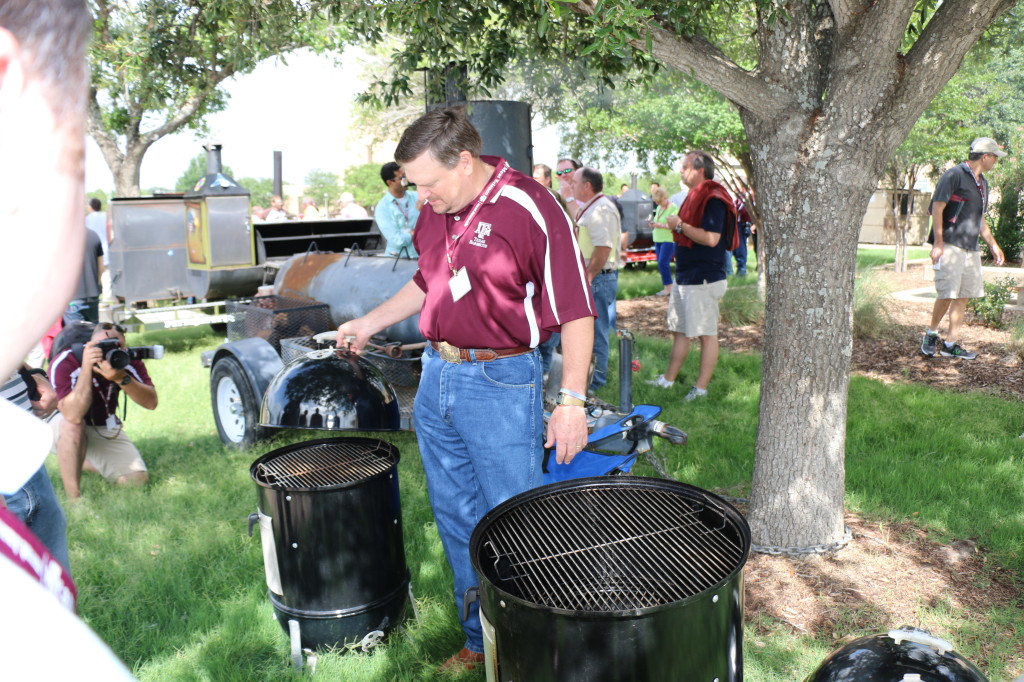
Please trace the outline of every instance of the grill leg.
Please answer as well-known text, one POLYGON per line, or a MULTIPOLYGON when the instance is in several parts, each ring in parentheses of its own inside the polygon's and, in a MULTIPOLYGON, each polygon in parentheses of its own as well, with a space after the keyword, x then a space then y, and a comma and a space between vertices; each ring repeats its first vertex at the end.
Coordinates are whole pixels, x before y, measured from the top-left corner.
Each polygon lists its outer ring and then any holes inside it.
POLYGON ((303 665, 303 657, 300 634, 300 624, 295 619, 289 619, 288 623, 289 627, 289 633, 291 645, 291 658, 293 665, 296 669, 301 669, 303 665))

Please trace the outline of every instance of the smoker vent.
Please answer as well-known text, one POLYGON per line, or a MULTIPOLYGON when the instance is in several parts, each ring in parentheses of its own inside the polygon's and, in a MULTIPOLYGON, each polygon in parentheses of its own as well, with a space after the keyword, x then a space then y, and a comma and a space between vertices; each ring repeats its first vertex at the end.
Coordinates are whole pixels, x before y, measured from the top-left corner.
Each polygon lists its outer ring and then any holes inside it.
POLYGON ((312 489, 329 488, 361 481, 386 471, 398 461, 398 454, 394 446, 381 440, 353 438, 308 441, 297 448, 281 452, 275 456, 261 459, 253 466, 253 477, 257 482, 276 489, 312 489))
POLYGON ((720 583, 744 565, 747 548, 740 517, 732 508, 696 488, 666 490, 650 486, 634 486, 617 482, 613 485, 570 488, 532 499, 505 512, 490 525, 479 546, 481 570, 501 589, 534 604, 575 611, 606 612, 648 608, 686 599, 720 583))

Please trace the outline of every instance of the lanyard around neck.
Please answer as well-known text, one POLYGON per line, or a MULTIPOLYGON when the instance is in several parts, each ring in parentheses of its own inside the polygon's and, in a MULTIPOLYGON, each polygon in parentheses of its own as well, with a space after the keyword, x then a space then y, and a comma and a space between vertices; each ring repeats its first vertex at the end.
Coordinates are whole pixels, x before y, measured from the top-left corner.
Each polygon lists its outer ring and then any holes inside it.
POLYGON ((509 180, 504 177, 511 165, 506 161, 492 180, 478 197, 471 211, 464 221, 463 229, 457 235, 452 235, 450 239, 446 239, 445 244, 448 267, 452 274, 455 275, 454 259, 455 253, 461 242, 461 238, 470 228, 480 210, 496 190, 500 191, 509 180))

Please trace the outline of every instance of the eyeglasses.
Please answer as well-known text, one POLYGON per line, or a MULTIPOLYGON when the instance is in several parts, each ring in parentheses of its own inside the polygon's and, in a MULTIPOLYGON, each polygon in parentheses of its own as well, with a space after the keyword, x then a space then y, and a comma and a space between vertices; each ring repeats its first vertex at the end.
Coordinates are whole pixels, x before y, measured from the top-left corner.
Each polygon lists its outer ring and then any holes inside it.
POLYGON ((126 333, 125 329, 119 325, 107 322, 103 322, 97 326, 102 330, 115 330, 122 334, 126 333))
POLYGON ((571 168, 569 168, 561 170, 557 170, 555 173, 556 176, 561 176, 566 175, 571 173, 575 170, 571 168))
POLYGON ((409 183, 406 177, 404 176, 402 177, 401 177, 399 183, 404 187, 408 187, 409 183))

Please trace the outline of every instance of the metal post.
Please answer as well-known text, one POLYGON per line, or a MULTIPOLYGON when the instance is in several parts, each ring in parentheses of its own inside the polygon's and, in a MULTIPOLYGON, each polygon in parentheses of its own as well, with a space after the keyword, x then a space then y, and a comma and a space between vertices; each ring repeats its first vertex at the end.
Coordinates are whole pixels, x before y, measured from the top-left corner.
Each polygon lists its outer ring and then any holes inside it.
POLYGON ((282 152, 278 151, 273 151, 273 191, 274 195, 283 197, 282 163, 282 152))
POLYGON ((630 414, 633 410, 633 395, 632 386, 633 382, 632 371, 632 363, 634 336, 628 329, 615 329, 619 339, 619 404, 618 413, 623 414, 630 414))

